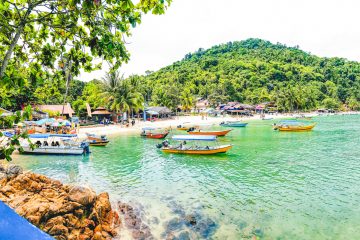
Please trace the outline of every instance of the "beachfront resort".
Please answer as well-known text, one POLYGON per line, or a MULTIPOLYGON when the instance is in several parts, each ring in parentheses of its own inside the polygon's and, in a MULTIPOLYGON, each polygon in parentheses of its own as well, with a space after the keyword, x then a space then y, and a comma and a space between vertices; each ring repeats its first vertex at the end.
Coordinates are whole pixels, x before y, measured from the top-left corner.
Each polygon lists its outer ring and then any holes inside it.
POLYGON ((360 64, 358 44, 360 37, 357 29, 359 3, 351 0, 336 1, 264 0, 249 1, 181 0, 71 0, 3 0, 0 6, 0 240, 99 240, 122 239, 147 240, 240 239, 263 240, 282 239, 301 240, 306 239, 317 240, 360 239, 359 222, 360 135, 360 64))

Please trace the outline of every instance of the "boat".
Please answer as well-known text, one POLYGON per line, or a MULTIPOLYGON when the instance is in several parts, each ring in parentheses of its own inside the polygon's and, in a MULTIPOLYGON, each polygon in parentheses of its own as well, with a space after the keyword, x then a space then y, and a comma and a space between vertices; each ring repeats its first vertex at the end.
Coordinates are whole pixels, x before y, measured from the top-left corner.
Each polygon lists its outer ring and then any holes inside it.
POLYGON ((142 131, 141 136, 146 138, 155 139, 164 139, 169 133, 170 132, 166 130, 163 132, 152 132, 158 129, 150 127, 145 127, 147 128, 143 128, 142 131))
POLYGON ((219 136, 224 136, 229 133, 229 132, 233 130, 231 129, 227 130, 217 131, 210 131, 198 130, 188 131, 189 134, 194 135, 202 135, 219 136))
POLYGON ((311 131, 316 125, 316 123, 308 124, 306 124, 302 122, 290 120, 286 121, 283 121, 278 124, 274 124, 274 130, 277 130, 287 132, 300 132, 311 131))
POLYGON ((177 126, 177 130, 189 131, 189 130, 194 128, 198 128, 198 126, 190 125, 189 126, 190 122, 185 122, 182 124, 177 126))
POLYGON ((89 148, 89 143, 85 141, 80 141, 76 134, 30 134, 29 139, 32 144, 30 144, 26 138, 21 143, 22 150, 21 153, 34 154, 47 154, 68 155, 79 155, 86 154, 90 153, 89 148))
POLYGON ((97 136, 94 134, 92 134, 86 133, 88 141, 88 142, 90 145, 91 146, 106 146, 109 142, 109 141, 105 135, 97 136))
POLYGON ((203 155, 209 155, 214 154, 225 153, 231 149, 233 145, 217 145, 216 142, 217 137, 213 135, 212 136, 206 135, 198 135, 194 136, 188 135, 176 135, 171 138, 175 141, 180 141, 180 143, 175 145, 170 145, 169 141, 166 140, 156 146, 166 153, 184 154, 203 155), (215 142, 215 146, 209 146, 208 142, 215 142), (202 144, 206 141, 206 145, 202 144))
POLYGON ((227 127, 245 127, 249 124, 247 123, 246 123, 238 121, 226 121, 228 122, 224 122, 220 123, 220 126, 227 127))

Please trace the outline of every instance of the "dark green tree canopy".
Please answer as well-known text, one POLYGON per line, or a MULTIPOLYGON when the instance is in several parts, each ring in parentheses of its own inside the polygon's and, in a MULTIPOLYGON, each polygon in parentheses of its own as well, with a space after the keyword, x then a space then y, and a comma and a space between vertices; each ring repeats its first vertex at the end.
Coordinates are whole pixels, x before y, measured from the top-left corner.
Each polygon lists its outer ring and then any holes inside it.
POLYGON ((147 94, 155 104, 169 103, 168 107, 172 107, 169 100, 168 90, 176 86, 181 95, 189 95, 189 91, 195 98, 208 98, 213 105, 230 101, 237 101, 254 104, 270 101, 276 102, 280 110, 286 111, 301 110, 311 110, 316 108, 329 106, 336 107, 346 104, 353 109, 357 108, 360 97, 360 63, 340 58, 321 58, 305 52, 296 47, 288 47, 282 44, 275 44, 259 39, 249 39, 244 41, 234 42, 218 45, 206 50, 200 49, 193 53, 186 54, 183 60, 174 63, 155 72, 150 72, 141 78, 144 86, 149 86, 147 94))

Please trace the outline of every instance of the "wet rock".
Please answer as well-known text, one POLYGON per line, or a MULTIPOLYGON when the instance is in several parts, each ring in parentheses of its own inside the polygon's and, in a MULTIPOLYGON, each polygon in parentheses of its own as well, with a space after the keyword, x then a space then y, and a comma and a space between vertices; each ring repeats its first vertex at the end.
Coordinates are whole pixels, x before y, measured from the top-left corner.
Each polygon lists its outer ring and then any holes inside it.
POLYGON ((255 229, 254 231, 253 229, 253 234, 258 237, 262 238, 264 235, 263 231, 260 229, 255 229))
POLYGON ((209 218, 207 218, 200 220, 194 227, 195 231, 199 233, 203 238, 207 238, 213 235, 216 231, 218 227, 218 226, 214 221, 209 218))
POLYGON ((119 202, 118 205, 120 214, 124 217, 125 227, 129 229, 132 234, 132 237, 137 240, 146 239, 153 239, 153 237, 149 227, 144 223, 142 221, 140 217, 142 212, 141 210, 133 208, 133 207, 125 203, 123 203, 119 202))
POLYGON ((10 179, 15 177, 18 176, 18 175, 23 173, 23 169, 20 166, 11 164, 7 167, 6 172, 6 174, 9 179, 10 177, 10 179))
POLYGON ((187 225, 193 226, 197 224, 196 216, 194 214, 190 214, 185 216, 185 221, 187 225))
POLYGON ((160 221, 159 220, 157 217, 152 217, 150 220, 151 224, 158 225, 160 221))
POLYGON ((93 190, 88 187, 80 186, 75 186, 69 190, 69 200, 76 202, 82 205, 88 205, 94 203, 94 202, 96 198, 96 194, 93 190))
POLYGON ((240 222, 238 225, 240 229, 243 229, 247 227, 247 223, 243 221, 244 222, 240 222))
POLYGON ((185 211, 183 207, 174 201, 170 201, 172 202, 169 202, 168 206, 174 214, 176 214, 180 216, 185 216, 185 211))
POLYGON ((184 231, 180 233, 177 239, 180 240, 190 240, 191 239, 190 236, 189 232, 185 231, 184 231))
POLYGON ((166 232, 170 233, 169 232, 179 231, 178 230, 182 229, 183 225, 184 225, 184 221, 183 221, 179 218, 174 218, 172 219, 166 223, 165 227, 166 231, 166 232))

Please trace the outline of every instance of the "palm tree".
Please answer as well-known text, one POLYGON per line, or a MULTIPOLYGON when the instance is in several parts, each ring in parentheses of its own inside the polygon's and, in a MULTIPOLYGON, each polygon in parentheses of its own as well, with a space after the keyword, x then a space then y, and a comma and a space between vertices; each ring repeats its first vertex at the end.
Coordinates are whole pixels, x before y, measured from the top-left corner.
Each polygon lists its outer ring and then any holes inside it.
POLYGON ((180 101, 182 106, 185 111, 189 110, 193 107, 194 103, 194 99, 192 94, 191 93, 190 89, 186 88, 182 93, 180 97, 180 101))
POLYGON ((144 102, 144 98, 142 94, 138 91, 139 84, 137 80, 133 78, 126 79, 118 72, 111 72, 106 74, 106 75, 103 79, 103 85, 104 87, 103 92, 104 96, 106 96, 109 108, 114 111, 118 113, 122 112, 126 112, 128 113, 133 110, 138 111, 142 108, 144 102))
POLYGON ((114 102, 115 96, 117 91, 120 86, 122 81, 123 81, 123 75, 120 75, 120 72, 116 71, 112 71, 114 72, 109 72, 102 78, 103 88, 103 94, 110 105, 114 102))

